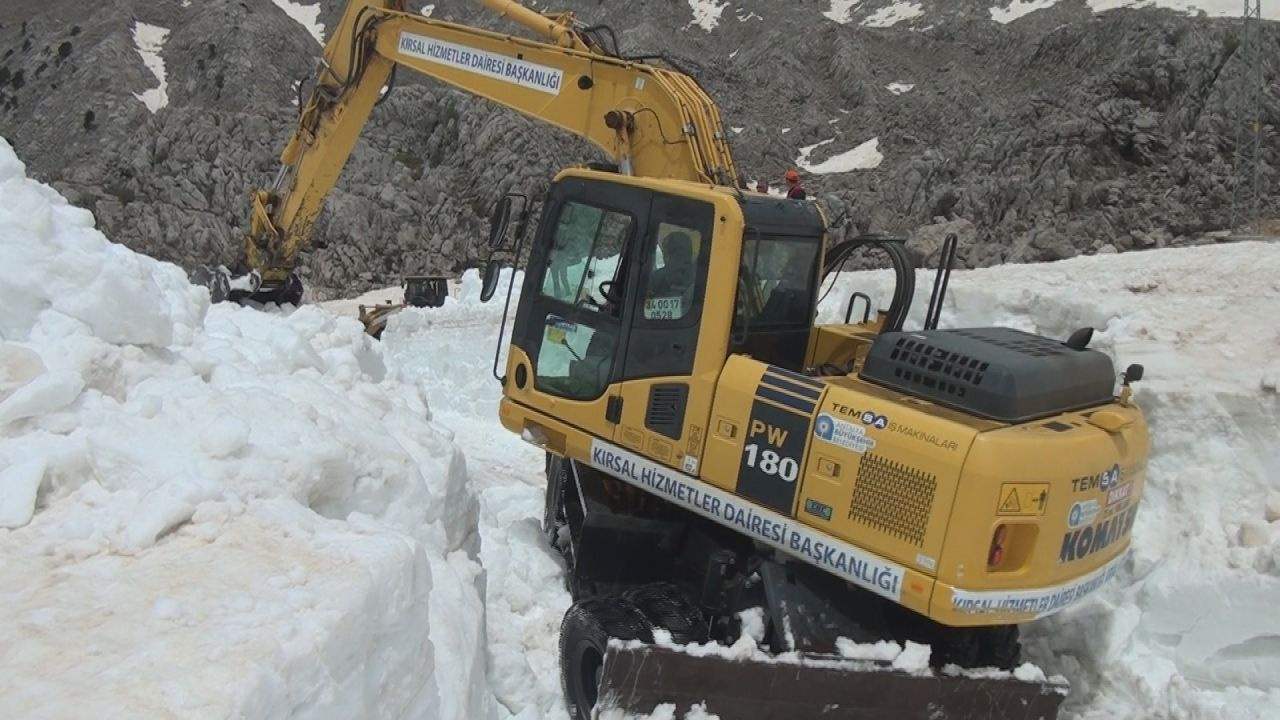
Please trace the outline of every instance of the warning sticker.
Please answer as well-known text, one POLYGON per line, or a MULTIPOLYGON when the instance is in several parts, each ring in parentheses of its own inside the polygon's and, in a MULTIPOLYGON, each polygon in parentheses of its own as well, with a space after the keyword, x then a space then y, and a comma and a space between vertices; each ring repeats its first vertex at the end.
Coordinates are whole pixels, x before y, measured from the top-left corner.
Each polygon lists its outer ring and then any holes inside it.
POLYGON ((1038 516, 1043 515, 1047 504, 1049 488, 1049 483, 1004 483, 1001 487, 997 509, 997 514, 1003 516, 1038 516))

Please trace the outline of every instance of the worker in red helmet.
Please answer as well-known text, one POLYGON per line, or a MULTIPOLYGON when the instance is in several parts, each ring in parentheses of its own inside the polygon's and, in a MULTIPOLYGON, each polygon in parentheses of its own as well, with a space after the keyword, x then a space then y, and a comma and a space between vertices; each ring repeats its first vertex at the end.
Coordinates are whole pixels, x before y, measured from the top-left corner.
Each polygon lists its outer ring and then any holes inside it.
POLYGON ((783 176, 788 189, 786 195, 787 199, 796 199, 801 200, 806 199, 806 191, 799 181, 799 176, 797 171, 793 169, 788 169, 783 176))

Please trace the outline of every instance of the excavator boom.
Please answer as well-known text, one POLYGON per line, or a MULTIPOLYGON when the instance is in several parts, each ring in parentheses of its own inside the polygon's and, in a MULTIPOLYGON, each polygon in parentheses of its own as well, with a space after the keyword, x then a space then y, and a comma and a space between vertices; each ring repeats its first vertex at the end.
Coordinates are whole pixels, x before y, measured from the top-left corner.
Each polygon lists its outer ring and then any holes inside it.
POLYGON ((598 146, 623 174, 723 185, 735 184, 737 176, 716 105, 693 79, 681 72, 618 56, 590 37, 571 14, 542 15, 509 0, 481 0, 489 9, 543 36, 529 39, 427 18, 406 11, 403 0, 352 0, 328 42, 310 95, 301 108, 298 123, 281 156, 282 166, 272 186, 252 193, 250 227, 237 275, 250 277, 247 281, 204 269, 200 278, 214 289, 215 301, 226 295, 291 302, 300 300, 301 286, 294 273, 299 252, 310 242, 316 221, 372 111, 381 100, 396 67, 413 71, 485 98, 586 139, 598 146))

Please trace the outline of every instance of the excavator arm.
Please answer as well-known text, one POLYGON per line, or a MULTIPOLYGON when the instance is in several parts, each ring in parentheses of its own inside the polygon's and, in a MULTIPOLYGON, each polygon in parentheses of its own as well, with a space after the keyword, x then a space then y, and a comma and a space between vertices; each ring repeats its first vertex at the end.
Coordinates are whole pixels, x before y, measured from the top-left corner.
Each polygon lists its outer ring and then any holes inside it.
POLYGON ((398 66, 437 79, 582 137, 600 147, 624 174, 724 185, 736 184, 737 176, 716 105, 691 77, 679 71, 616 56, 569 12, 543 16, 511 0, 479 0, 490 9, 541 36, 534 40, 442 21, 407 12, 403 0, 351 0, 326 46, 310 96, 302 105, 297 126, 281 155, 282 165, 271 187, 251 194, 251 225, 237 272, 203 270, 199 280, 210 286, 216 301, 226 298, 292 302, 301 300, 301 285, 293 271, 299 253, 311 239, 315 222, 370 114, 398 66))

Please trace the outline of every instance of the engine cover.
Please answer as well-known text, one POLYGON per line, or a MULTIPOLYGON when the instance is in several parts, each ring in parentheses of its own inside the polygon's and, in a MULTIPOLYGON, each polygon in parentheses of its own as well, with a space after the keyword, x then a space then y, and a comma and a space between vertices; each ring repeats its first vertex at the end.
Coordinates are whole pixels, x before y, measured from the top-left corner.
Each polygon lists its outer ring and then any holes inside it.
POLYGON ((1023 422, 1113 401, 1117 378, 1111 358, 1101 352, 1089 349, 1075 350, 1060 341, 1009 328, 977 328, 891 332, 880 335, 873 343, 859 376, 864 380, 978 416, 1011 423, 1023 422))

